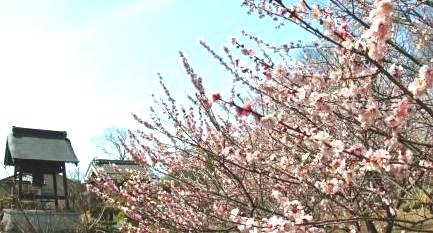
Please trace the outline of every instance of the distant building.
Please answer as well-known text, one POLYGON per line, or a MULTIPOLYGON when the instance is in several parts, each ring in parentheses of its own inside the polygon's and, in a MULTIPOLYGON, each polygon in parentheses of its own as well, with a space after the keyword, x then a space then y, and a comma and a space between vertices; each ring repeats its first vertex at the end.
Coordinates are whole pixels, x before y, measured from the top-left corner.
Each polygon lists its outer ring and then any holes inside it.
MULTIPOLYGON (((98 159, 93 159, 90 164, 86 172, 85 178, 88 183, 92 183, 94 178, 98 177, 100 174, 100 169, 103 169, 110 177, 115 179, 123 176, 112 166, 114 165, 118 167, 123 172, 138 172, 145 176, 150 174, 147 169, 137 164, 133 161, 129 160, 120 160, 98 159)), ((104 210, 102 215, 101 222, 104 225, 116 228, 120 227, 124 222, 124 221, 128 221, 127 218, 123 219, 117 219, 116 221, 116 216, 120 211, 112 207, 107 208, 103 208, 104 210)))
POLYGON ((97 177, 99 174, 99 169, 104 169, 105 172, 112 177, 115 177, 119 175, 117 171, 113 168, 113 164, 117 166, 119 168, 124 171, 137 171, 143 173, 141 174, 146 174, 149 172, 144 167, 139 165, 134 162, 136 161, 128 160, 118 160, 98 159, 93 159, 89 165, 89 166, 86 172, 86 181, 90 181, 92 177, 97 177))

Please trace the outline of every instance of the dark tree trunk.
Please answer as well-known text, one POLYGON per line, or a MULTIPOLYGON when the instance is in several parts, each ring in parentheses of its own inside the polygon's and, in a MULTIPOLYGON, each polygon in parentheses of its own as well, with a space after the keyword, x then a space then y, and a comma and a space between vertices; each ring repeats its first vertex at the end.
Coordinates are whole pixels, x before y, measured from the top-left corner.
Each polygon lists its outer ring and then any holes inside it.
POLYGON ((378 232, 373 222, 369 220, 366 221, 367 231, 369 233, 378 233, 378 232))

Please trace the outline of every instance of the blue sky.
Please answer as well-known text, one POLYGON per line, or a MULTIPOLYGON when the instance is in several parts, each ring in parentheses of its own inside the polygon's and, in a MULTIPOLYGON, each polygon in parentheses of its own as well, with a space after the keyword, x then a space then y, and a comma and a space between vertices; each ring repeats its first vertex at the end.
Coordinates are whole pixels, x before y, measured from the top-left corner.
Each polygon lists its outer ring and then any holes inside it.
MULTIPOLYGON (((161 95, 157 75, 158 71, 166 78, 168 86, 174 91, 176 96, 182 97, 191 89, 179 59, 177 51, 181 50, 187 55, 196 71, 200 73, 209 89, 216 91, 225 88, 230 79, 218 64, 198 43, 199 38, 205 40, 219 52, 223 44, 228 44, 231 35, 239 36, 242 28, 266 39, 290 42, 305 38, 304 34, 293 28, 288 27, 279 32, 274 29, 275 23, 245 14, 247 9, 239 7, 242 1, 232 0, 169 0, 147 1, 96 0, 92 1, 80 0, 64 0, 14 1, 0 0, 0 109, 0 142, 4 142, 13 125, 25 127, 67 131, 80 162, 81 170, 85 169, 94 156, 104 157, 94 144, 94 139, 101 135, 106 127, 132 127, 137 126, 130 116, 132 112, 145 116, 152 102, 151 94, 161 95)), ((0 151, 4 151, 4 144, 0 144, 0 151)), ((1 170, 0 175, 5 176, 5 172, 1 170)))

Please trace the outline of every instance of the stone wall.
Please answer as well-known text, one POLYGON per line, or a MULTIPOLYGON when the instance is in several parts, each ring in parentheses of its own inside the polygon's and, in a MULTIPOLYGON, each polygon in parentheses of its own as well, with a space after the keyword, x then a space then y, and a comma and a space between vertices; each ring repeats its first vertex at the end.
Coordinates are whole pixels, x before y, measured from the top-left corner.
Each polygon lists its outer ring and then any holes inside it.
POLYGON ((62 212, 53 210, 29 210, 3 209, 3 218, 1 222, 3 226, 3 232, 8 233, 19 233, 23 232, 44 233, 76 233, 83 232, 80 225, 80 217, 78 213, 66 211, 62 212))

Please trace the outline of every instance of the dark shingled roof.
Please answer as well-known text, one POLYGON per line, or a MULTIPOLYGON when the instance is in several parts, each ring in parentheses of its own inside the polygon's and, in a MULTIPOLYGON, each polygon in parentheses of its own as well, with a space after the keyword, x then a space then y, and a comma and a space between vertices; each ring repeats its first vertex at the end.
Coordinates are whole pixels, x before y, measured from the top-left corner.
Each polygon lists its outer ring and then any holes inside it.
POLYGON ((56 131, 36 129, 24 128, 14 126, 12 129, 12 133, 7 137, 5 157, 4 160, 4 165, 14 165, 16 160, 38 160, 45 161, 66 162, 77 163, 79 162, 74 152, 70 141, 67 137, 67 133, 64 131, 56 131))

